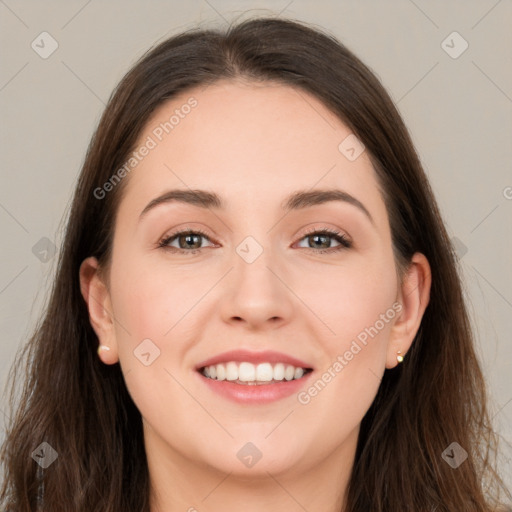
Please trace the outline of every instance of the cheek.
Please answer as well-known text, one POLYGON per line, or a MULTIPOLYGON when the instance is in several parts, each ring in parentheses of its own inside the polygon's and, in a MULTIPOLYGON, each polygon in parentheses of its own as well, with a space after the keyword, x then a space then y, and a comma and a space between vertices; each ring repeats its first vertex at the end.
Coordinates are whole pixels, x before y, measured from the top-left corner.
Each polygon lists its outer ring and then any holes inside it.
POLYGON ((323 334, 317 337, 325 356, 318 376, 312 387, 304 390, 301 403, 317 402, 316 407, 329 409, 331 415, 330 420, 342 425, 355 425, 362 417, 375 397, 384 371, 389 337, 400 307, 396 301, 398 286, 392 254, 383 257, 381 253, 372 260, 368 259, 347 268, 330 269, 324 276, 318 275, 303 286, 302 290, 304 301, 314 306, 315 312, 324 324, 318 323, 323 334))
MULTIPOLYGON (((171 276, 169 270, 148 265, 142 260, 139 265, 134 257, 123 261, 112 274, 112 298, 116 316, 116 335, 119 359, 124 375, 127 388, 134 402, 144 418, 148 418, 152 424, 172 425, 178 411, 187 413, 192 404, 179 384, 182 378, 176 368, 186 355, 187 345, 183 329, 185 322, 180 322, 193 305, 192 299, 197 300, 198 294, 190 292, 194 287, 171 276)), ((193 410, 194 415, 201 415, 199 411, 193 410)))
POLYGON ((112 301, 116 317, 116 335, 119 359, 124 373, 131 378, 126 380, 134 399, 140 393, 146 394, 141 403, 148 399, 148 408, 156 389, 173 389, 177 384, 166 371, 174 374, 186 358, 191 342, 194 338, 190 333, 191 326, 198 325, 196 317, 198 300, 206 293, 211 284, 207 270, 204 274, 188 272, 186 279, 177 267, 169 268, 169 264, 148 264, 147 260, 132 255, 112 267, 112 301))
POLYGON ((347 304, 347 310, 334 326, 337 336, 323 336, 323 351, 327 356, 315 379, 298 394, 298 402, 305 407, 304 420, 314 417, 319 425, 317 435, 325 440, 331 439, 344 439, 358 426, 371 405, 378 391, 385 368, 387 345, 391 328, 398 313, 392 303, 382 300, 382 305, 376 300, 362 310, 347 304))
POLYGON ((323 338, 335 349, 343 348, 367 328, 376 325, 382 338, 387 336, 389 329, 387 317, 384 326, 380 320, 388 311, 388 317, 394 318, 394 311, 392 307, 397 297, 398 285, 393 258, 383 254, 370 258, 355 258, 346 265, 325 267, 315 272, 303 272, 299 280, 298 276, 294 289, 297 293, 321 321, 317 323, 323 338))
MULTIPOLYGON (((151 264, 141 258, 139 262, 133 257, 122 262, 118 265, 112 275, 112 298, 116 316, 129 332, 132 338, 154 338, 160 340, 166 335, 200 296, 196 276, 191 275, 185 280, 179 278, 179 271, 151 264)), ((123 339, 126 334, 121 329, 120 333, 123 339)))

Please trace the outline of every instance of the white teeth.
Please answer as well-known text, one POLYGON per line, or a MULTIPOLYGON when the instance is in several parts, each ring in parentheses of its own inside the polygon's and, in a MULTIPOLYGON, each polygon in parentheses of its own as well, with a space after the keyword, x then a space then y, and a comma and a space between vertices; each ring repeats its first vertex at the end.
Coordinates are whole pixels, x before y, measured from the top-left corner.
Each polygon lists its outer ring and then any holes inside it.
POLYGON ((233 362, 229 362, 226 366, 226 379, 230 381, 238 380, 238 367, 237 363, 233 362))
POLYGON ((219 364, 217 365, 216 366, 216 376, 217 380, 221 380, 221 381, 226 379, 226 370, 224 366, 225 365, 219 364))
POLYGON ((254 365, 246 362, 242 362, 239 366, 238 371, 238 379, 242 381, 247 382, 254 381, 256 377, 256 369, 254 365))
POLYGON ((270 363, 260 363, 256 368, 256 376, 255 380, 267 382, 271 381, 274 377, 274 374, 272 366, 270 363))
POLYGON ((202 373, 204 376, 215 380, 239 381, 239 383, 248 383, 265 382, 300 379, 306 373, 303 368, 279 363, 273 365, 267 362, 256 365, 248 362, 243 362, 239 363, 231 361, 224 364, 218 364, 209 366, 203 368, 202 373))
POLYGON ((295 367, 289 365, 287 366, 286 367, 284 376, 287 381, 293 380, 295 372, 295 367))
POLYGON ((279 363, 275 365, 273 370, 274 376, 273 375, 274 380, 278 380, 280 381, 284 379, 285 373, 285 367, 283 363, 279 363))

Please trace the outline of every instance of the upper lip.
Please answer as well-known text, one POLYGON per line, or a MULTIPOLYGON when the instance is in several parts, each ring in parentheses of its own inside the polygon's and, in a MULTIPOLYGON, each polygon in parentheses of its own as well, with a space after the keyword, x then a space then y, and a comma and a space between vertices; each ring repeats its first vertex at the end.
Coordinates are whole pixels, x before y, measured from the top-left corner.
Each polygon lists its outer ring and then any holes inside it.
POLYGON ((249 350, 239 349, 221 353, 201 362, 196 366, 196 370, 199 370, 205 367, 221 363, 226 363, 231 361, 238 362, 247 362, 255 364, 267 362, 272 364, 283 363, 307 369, 313 369, 311 365, 295 357, 282 353, 274 351, 261 351, 257 352, 249 350))

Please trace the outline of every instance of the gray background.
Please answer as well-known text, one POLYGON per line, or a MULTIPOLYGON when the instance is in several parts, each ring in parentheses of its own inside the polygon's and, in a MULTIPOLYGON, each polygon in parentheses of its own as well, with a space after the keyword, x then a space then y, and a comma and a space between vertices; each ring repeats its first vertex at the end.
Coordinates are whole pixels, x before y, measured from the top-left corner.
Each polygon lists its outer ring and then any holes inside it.
MULTIPOLYGON (((390 93, 409 128, 435 192, 451 236, 457 238, 466 292, 478 339, 477 348, 489 386, 493 418, 504 444, 512 439, 512 242, 512 30, 512 3, 508 0, 431 2, 416 0, 376 1, 250 1, 200 0, 183 3, 175 1, 50 1, 40 2, 0 0, 0 38, 2 50, 0 80, 1 150, 0 226, 2 237, 0 276, 0 374, 2 390, 16 351, 27 338, 43 306, 56 264, 51 248, 61 243, 63 222, 88 143, 110 93, 129 67, 153 44, 177 32, 199 26, 221 28, 234 19, 262 14, 289 17, 315 24, 339 38, 373 69, 390 93), (45 60, 30 46, 34 40, 42 53, 50 48, 49 36, 39 36, 45 30, 58 42, 58 49, 45 60), (467 41, 469 47, 458 56, 467 41)), ((512 483, 511 450, 505 449, 501 470, 512 483)), ((6 411, 3 398, 0 408, 6 411)))

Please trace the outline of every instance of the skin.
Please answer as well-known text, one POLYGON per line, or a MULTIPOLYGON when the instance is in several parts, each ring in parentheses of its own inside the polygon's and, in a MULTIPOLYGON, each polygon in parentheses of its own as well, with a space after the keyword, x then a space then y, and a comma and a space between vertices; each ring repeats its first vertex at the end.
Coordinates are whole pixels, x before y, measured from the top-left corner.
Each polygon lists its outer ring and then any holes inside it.
MULTIPOLYGON (((98 354, 105 364, 120 363, 130 394, 141 413, 152 488, 151 512, 198 511, 238 511, 242 502, 246 511, 340 511, 353 462, 360 423, 373 400, 385 369, 397 365, 397 352, 407 354, 429 300, 430 268, 425 256, 416 253, 402 282, 397 275, 386 208, 366 151, 350 162, 337 147, 352 132, 319 101, 304 92, 283 85, 224 81, 189 91, 160 106, 139 138, 141 145, 156 126, 193 96, 199 104, 129 173, 116 219, 111 266, 101 275, 95 257, 83 261, 80 274, 82 293, 89 307, 90 320, 101 343, 110 348, 98 354), (196 373, 194 365, 218 353, 237 348, 280 351, 311 363, 318 377, 349 349, 353 340, 398 301, 402 309, 306 406, 298 402, 296 394, 270 404, 239 405, 212 392, 196 373), (330 202, 285 214, 280 205, 287 195, 297 190, 340 188, 357 198, 370 211, 374 224, 353 204, 330 202), (172 188, 209 190, 221 196, 227 205, 224 212, 173 202, 153 208, 139 222, 139 215, 150 201, 172 188), (173 253, 157 246, 160 240, 180 228, 199 228, 209 235, 196 241, 204 248, 194 255, 173 253), (311 227, 337 229, 354 242, 351 248, 323 254, 305 233, 311 227), (250 235, 263 247, 263 253, 249 265, 235 250, 250 235), (159 348, 161 354, 147 367, 132 352, 147 337, 159 348), (249 469, 235 455, 249 441, 259 448, 262 458, 249 469)), ((324 248, 340 246, 335 238, 326 238, 324 248)), ((179 249, 178 238, 170 244, 179 249)))

